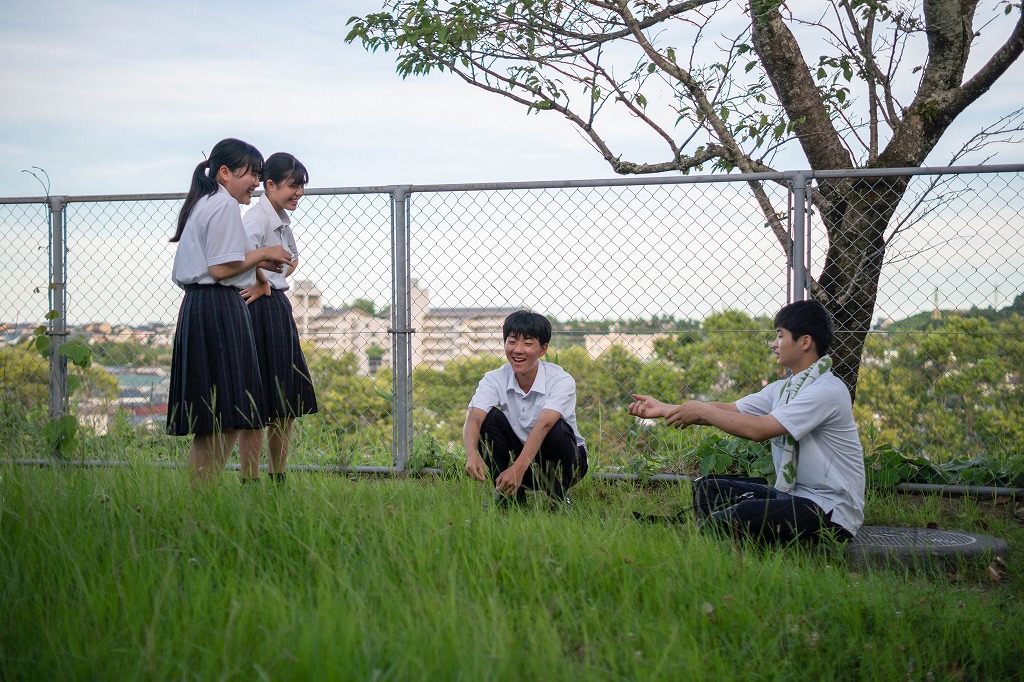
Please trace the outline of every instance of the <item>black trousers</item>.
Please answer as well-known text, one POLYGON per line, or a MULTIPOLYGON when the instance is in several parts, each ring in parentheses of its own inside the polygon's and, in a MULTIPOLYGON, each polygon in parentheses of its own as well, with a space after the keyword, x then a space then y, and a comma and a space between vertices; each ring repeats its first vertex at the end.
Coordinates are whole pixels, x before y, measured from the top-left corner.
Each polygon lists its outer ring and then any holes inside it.
MULTIPOLYGON (((543 440, 540 449, 531 466, 524 475, 522 483, 516 497, 523 500, 528 490, 542 490, 558 500, 564 499, 567 490, 581 479, 589 469, 585 446, 577 446, 573 429, 564 418, 560 418, 543 440)), ((505 414, 497 408, 492 408, 483 421, 480 437, 482 457, 488 468, 492 483, 521 454, 524 444, 514 432, 505 414)))
POLYGON ((696 514, 703 526, 719 529, 731 535, 737 533, 766 543, 817 542, 825 537, 823 531, 841 540, 851 539, 852 535, 843 527, 831 521, 831 512, 825 512, 811 500, 780 491, 764 483, 741 478, 711 476, 694 480, 693 495, 696 514))

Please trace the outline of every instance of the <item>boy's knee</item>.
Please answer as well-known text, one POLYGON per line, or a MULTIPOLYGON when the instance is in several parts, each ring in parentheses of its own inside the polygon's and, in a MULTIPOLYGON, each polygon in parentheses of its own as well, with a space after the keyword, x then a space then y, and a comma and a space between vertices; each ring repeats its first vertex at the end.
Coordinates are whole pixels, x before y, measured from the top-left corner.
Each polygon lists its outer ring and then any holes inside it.
POLYGON ((542 448, 556 448, 560 450, 569 450, 576 451, 577 445, 575 434, 572 428, 564 418, 560 418, 547 434, 542 442, 542 448))
POLYGON ((511 429, 511 425, 503 411, 496 407, 492 407, 487 413, 481 425, 481 432, 499 432, 503 433, 511 429))

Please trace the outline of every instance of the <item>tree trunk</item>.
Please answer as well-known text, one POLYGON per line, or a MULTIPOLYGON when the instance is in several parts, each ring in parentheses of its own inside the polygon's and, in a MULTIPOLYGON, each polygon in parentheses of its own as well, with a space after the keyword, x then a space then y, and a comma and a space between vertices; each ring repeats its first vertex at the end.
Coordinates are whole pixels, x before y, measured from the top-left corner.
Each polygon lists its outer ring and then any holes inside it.
POLYGON ((885 252, 885 231, 908 186, 909 177, 887 177, 822 181, 818 187, 824 200, 823 218, 829 237, 829 245, 824 266, 813 294, 833 314, 836 336, 831 352, 834 373, 848 386, 851 398, 855 399, 862 351, 867 334, 871 327, 881 270, 885 252))

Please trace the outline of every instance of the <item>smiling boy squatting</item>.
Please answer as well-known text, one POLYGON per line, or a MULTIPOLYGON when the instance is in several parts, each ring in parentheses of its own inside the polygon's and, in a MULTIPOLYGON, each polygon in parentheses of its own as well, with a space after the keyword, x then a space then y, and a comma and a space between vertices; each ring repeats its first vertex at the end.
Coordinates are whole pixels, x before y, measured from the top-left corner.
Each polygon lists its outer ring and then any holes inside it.
POLYGON ((502 333, 507 364, 484 375, 469 405, 463 434, 466 456, 465 473, 478 481, 492 481, 502 500, 524 502, 527 490, 543 491, 549 495, 553 504, 570 505, 566 492, 585 475, 588 469, 587 452, 576 422, 576 384, 574 379, 558 365, 540 360, 547 351, 552 332, 551 324, 544 316, 530 311, 522 310, 511 314, 504 320, 502 333))

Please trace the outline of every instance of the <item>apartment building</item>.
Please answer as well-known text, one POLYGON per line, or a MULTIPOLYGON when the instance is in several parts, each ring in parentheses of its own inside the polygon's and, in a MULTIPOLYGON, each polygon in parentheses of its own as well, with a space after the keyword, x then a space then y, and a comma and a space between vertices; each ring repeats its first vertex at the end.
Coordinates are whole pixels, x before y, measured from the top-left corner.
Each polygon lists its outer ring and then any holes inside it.
MULTIPOLYGON (((441 370, 446 363, 461 357, 503 354, 501 331, 503 320, 517 308, 431 308, 428 290, 413 279, 410 290, 412 326, 415 332, 412 336, 412 363, 414 367, 424 366, 441 370)), ((356 357, 361 374, 373 374, 381 365, 390 366, 392 362, 391 320, 357 308, 334 308, 323 305, 321 292, 309 281, 296 281, 288 291, 300 337, 313 343, 314 347, 338 354, 351 353, 356 357)))

